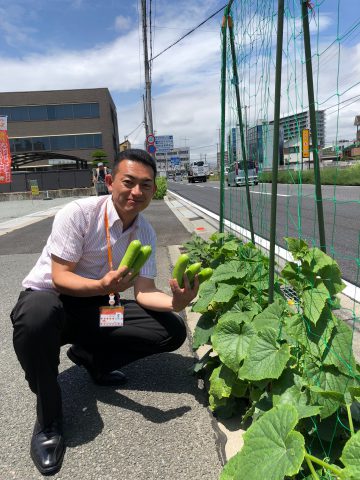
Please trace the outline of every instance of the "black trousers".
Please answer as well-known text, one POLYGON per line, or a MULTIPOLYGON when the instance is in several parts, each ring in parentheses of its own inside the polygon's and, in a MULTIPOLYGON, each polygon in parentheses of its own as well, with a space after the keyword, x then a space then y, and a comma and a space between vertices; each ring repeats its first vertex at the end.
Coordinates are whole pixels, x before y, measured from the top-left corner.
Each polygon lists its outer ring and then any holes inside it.
POLYGON ((99 327, 99 306, 108 306, 108 297, 98 297, 82 298, 56 294, 50 291, 22 291, 11 313, 11 319, 13 323, 13 340, 15 351, 31 390, 37 397, 37 417, 40 424, 45 426, 61 415, 62 409, 61 392, 57 381, 60 350, 61 346, 70 343, 78 344, 93 355, 94 365, 102 371, 110 371, 128 364, 138 359, 157 353, 174 351, 182 345, 186 338, 186 328, 181 316, 171 312, 157 312, 143 309, 135 301, 123 300, 124 310, 124 327, 99 327))

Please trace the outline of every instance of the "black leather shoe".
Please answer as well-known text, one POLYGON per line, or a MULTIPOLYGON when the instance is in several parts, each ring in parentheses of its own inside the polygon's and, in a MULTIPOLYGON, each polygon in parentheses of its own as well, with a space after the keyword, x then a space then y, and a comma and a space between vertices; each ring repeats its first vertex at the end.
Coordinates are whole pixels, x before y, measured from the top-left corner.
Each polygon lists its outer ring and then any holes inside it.
POLYGON ((92 379, 95 384, 103 386, 118 386, 123 385, 127 382, 127 378, 124 373, 119 370, 115 370, 110 372, 102 372, 97 369, 94 365, 92 361, 91 355, 85 350, 81 347, 77 345, 73 345, 68 349, 67 354, 68 358, 74 363, 79 366, 85 367, 92 379))
POLYGON ((31 441, 30 455, 35 465, 42 475, 50 475, 55 473, 60 470, 65 452, 66 449, 62 433, 61 421, 53 421, 51 424, 44 428, 36 421, 31 441))

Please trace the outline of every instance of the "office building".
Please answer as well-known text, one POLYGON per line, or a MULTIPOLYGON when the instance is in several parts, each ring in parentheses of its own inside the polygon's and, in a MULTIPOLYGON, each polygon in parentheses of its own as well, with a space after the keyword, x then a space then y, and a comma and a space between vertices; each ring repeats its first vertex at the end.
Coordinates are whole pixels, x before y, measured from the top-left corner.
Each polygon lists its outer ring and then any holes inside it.
POLYGON ((119 151, 119 142, 116 107, 107 88, 64 90, 22 92, 10 92, 0 93, 0 114, 8 117, 8 133, 12 158, 16 161, 17 156, 24 158, 28 154, 29 159, 34 160, 30 165, 35 166, 41 164, 45 166, 67 163, 65 156, 75 157, 82 160, 93 161, 92 154, 95 150, 102 150, 106 152, 108 162, 112 163, 119 151), (47 159, 47 151, 52 160, 47 159), (55 159, 58 153, 61 160, 55 159))
POLYGON ((160 175, 166 175, 166 172, 180 171, 184 173, 187 169, 190 159, 190 147, 176 147, 164 153, 160 153, 157 150, 156 155, 157 168, 160 175))

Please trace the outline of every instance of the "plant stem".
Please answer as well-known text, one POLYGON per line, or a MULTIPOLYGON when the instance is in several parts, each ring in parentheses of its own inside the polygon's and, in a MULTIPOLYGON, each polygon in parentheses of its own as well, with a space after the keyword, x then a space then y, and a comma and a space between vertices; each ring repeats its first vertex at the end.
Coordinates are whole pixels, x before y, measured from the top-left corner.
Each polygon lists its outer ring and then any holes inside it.
POLYGON ((318 464, 324 468, 329 470, 335 474, 336 475, 340 476, 342 472, 342 470, 321 460, 316 457, 312 456, 311 454, 305 453, 305 457, 306 461, 308 458, 310 461, 318 464))
POLYGON ((348 417, 350 432, 351 430, 351 435, 354 435, 354 427, 351 412, 350 408, 350 404, 346 404, 347 413, 348 417))
POLYGON ((305 455, 305 459, 307 463, 314 480, 319 480, 319 476, 318 476, 310 459, 306 456, 305 455))

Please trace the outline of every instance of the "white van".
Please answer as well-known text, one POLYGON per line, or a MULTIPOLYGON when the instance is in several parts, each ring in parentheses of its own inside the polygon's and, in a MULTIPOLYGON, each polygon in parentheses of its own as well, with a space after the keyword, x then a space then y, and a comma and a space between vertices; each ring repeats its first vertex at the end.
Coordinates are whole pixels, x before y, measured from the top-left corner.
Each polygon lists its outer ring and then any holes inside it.
MULTIPOLYGON (((246 185, 246 180, 243 162, 234 162, 229 166, 229 170, 227 176, 227 186, 239 186, 246 185)), ((258 185, 258 179, 257 170, 254 162, 250 161, 248 163, 248 185, 258 185)))

